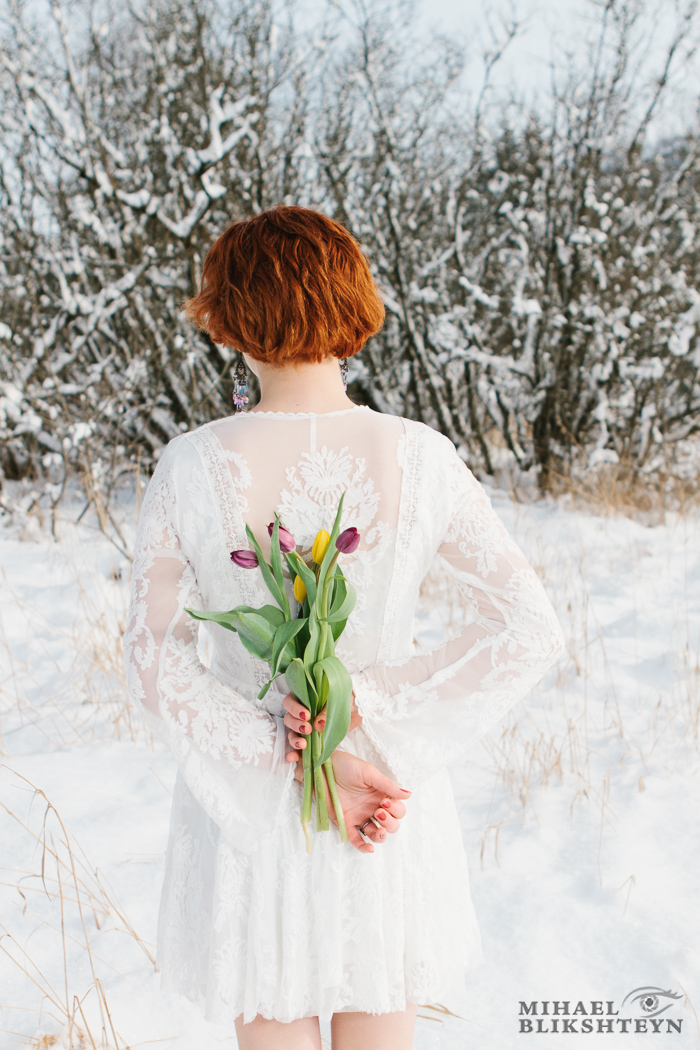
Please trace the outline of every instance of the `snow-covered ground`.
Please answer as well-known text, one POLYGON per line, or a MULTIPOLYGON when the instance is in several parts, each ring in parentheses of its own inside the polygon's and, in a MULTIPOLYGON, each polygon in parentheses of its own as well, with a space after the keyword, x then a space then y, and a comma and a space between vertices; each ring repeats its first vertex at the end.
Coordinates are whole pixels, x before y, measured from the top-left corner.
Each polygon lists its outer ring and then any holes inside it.
MULTIPOLYGON (((700 911, 696 904, 700 866, 698 721, 700 710, 700 516, 667 514, 666 523, 648 527, 625 517, 609 518, 574 510, 565 502, 516 502, 494 490, 496 508, 543 578, 568 636, 568 657, 453 773, 471 871, 471 889, 481 926, 486 964, 469 976, 466 1000, 447 1004, 463 1018, 420 1018, 415 1043, 417 1050, 511 1050, 515 1046, 658 1046, 654 1026, 664 1046, 700 1046, 700 911), (520 1033, 520 1002, 581 1002, 593 1024, 592 1034, 520 1033), (660 998, 658 1018, 625 997, 648 985, 680 998, 660 998), (600 1002, 613 1034, 598 1029, 593 1003, 600 1002), (679 1034, 666 1020, 682 1021, 679 1034)), ((152 960, 174 767, 170 754, 152 741, 125 701, 118 639, 126 608, 129 560, 87 518, 57 522, 57 543, 29 521, 0 528, 0 745, 0 913, 5 935, 0 942, 0 1046, 68 1046, 61 1019, 74 1015, 73 1046, 205 1048, 235 1048, 234 1033, 204 1024, 191 1004, 161 995, 152 960)), ((449 628, 454 613, 443 599, 424 608, 418 635, 430 644, 449 628)))

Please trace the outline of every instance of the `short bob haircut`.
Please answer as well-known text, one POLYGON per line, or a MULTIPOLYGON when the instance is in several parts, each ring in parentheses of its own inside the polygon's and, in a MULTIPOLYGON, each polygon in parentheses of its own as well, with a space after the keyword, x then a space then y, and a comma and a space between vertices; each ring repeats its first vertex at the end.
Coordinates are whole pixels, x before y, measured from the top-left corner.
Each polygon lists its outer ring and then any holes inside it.
POLYGON ((240 350, 256 360, 272 362, 319 361, 330 355, 339 358, 353 356, 383 325, 385 309, 359 244, 341 224, 315 210, 294 206, 277 206, 252 218, 235 222, 218 237, 205 257, 199 294, 184 304, 185 313, 218 344, 240 350))

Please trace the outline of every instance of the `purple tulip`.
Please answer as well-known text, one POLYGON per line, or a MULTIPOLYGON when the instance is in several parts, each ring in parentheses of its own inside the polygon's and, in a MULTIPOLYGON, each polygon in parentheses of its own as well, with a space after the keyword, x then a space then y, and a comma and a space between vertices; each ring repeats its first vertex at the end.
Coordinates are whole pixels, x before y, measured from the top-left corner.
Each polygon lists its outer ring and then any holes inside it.
POLYGON ((338 537, 335 544, 339 552, 345 554, 354 552, 357 548, 360 542, 361 537, 359 531, 354 527, 350 527, 343 531, 338 537))
POLYGON ((254 568, 258 566, 258 558, 254 551, 247 549, 238 550, 232 551, 230 555, 232 562, 237 566, 243 568, 254 568))
MULTIPOLYGON (((280 525, 279 530, 279 538, 280 550, 283 552, 288 553, 296 549, 296 542, 292 534, 287 529, 280 525)), ((268 525, 268 533, 271 538, 274 526, 274 522, 268 525)))

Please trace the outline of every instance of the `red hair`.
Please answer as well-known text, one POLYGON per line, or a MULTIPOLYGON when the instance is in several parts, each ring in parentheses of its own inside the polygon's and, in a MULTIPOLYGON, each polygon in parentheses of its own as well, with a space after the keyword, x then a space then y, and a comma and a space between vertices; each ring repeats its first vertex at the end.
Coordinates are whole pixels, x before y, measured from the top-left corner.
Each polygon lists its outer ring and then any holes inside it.
POLYGON ((384 320, 384 306, 359 244, 341 224, 314 210, 295 206, 278 206, 251 218, 234 223, 216 239, 205 258, 199 294, 184 304, 186 314, 217 343, 229 346, 262 361, 319 361, 328 355, 347 358, 360 350, 368 338, 380 329, 384 320))

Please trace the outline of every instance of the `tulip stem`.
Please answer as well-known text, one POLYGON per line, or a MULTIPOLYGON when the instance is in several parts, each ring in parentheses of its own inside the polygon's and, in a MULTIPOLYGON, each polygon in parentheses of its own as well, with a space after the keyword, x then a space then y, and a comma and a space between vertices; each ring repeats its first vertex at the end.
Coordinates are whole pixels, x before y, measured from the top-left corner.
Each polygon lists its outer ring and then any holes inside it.
POLYGON ((311 758, 311 750, 308 742, 302 753, 304 774, 304 790, 302 806, 302 826, 305 836, 307 853, 311 854, 312 850, 312 838, 310 828, 313 786, 313 774, 311 758))
POLYGON ((322 766, 317 762, 320 757, 322 746, 320 734, 313 729, 311 742, 312 760, 313 764, 317 814, 317 822, 316 831, 329 830, 329 821, 327 803, 327 790, 322 766))
POLYGON ((329 791, 333 804, 342 842, 347 842, 347 830, 344 815, 337 788, 332 763, 332 757, 322 764, 327 778, 329 791))
POLYGON ((339 551, 336 551, 333 556, 328 567, 325 578, 323 588, 321 600, 321 616, 325 619, 328 615, 328 604, 329 588, 331 584, 331 575, 334 569, 338 559, 339 551))

